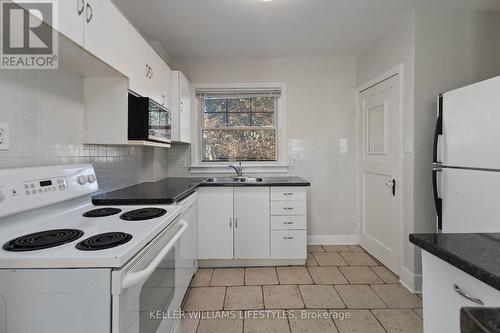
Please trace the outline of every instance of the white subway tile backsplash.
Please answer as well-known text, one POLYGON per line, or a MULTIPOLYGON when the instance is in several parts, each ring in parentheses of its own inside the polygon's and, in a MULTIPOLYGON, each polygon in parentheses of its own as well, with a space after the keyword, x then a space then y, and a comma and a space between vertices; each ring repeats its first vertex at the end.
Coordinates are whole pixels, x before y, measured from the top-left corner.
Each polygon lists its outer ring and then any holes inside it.
POLYGON ((100 191, 106 191, 150 180, 152 176, 147 172, 152 154, 147 152, 153 148, 120 146, 88 145, 82 144, 84 115, 83 92, 83 78, 63 70, 0 70, 0 121, 10 124, 11 140, 11 149, 7 151, 0 151, 0 168, 26 167, 44 165, 90 163, 94 165, 98 179, 100 191))

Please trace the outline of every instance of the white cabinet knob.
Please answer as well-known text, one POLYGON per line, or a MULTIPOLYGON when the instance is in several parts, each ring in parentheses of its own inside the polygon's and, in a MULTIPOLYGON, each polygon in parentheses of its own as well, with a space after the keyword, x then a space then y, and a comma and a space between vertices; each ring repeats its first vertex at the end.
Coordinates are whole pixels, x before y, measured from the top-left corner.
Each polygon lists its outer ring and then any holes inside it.
POLYGON ((82 175, 77 178, 77 182, 81 185, 85 185, 87 182, 87 177, 82 175))
POLYGON ((88 182, 92 184, 93 183, 97 180, 96 179, 95 175, 91 174, 86 178, 88 178, 88 182))

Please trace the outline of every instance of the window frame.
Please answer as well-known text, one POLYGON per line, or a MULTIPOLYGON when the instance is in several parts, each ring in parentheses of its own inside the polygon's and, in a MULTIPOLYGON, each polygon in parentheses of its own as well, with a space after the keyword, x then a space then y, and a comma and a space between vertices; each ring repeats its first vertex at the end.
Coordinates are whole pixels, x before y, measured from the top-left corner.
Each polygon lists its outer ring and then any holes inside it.
MULTIPOLYGON (((253 173, 272 172, 288 172, 285 128, 286 120, 286 83, 257 83, 255 84, 193 84, 192 96, 193 100, 193 141, 191 152, 191 160, 190 171, 193 173, 230 173, 235 172, 227 167, 238 162, 214 161, 202 161, 202 146, 203 116, 201 99, 197 97, 195 91, 198 89, 226 89, 235 91, 253 89, 265 89, 276 88, 281 90, 281 97, 276 98, 275 116, 274 114, 275 123, 274 127, 276 135, 276 161, 243 161, 241 162, 245 172, 253 173)), ((264 129, 264 127, 255 127, 264 129)))

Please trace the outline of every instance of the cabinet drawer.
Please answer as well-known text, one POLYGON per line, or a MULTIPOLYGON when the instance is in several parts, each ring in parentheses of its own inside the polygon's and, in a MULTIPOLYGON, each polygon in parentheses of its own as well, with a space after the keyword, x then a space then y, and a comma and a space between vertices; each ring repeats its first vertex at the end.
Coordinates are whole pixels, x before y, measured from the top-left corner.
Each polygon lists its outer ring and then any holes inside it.
POLYGON ((306 252, 307 234, 306 230, 272 230, 271 233, 271 259, 306 259, 306 252))
POLYGON ((471 306, 479 306, 461 296, 453 289, 455 284, 466 294, 483 301, 486 306, 500 307, 500 291, 495 289, 466 273, 425 251, 422 251, 423 279, 423 289, 431 287, 436 290, 446 293, 450 293, 457 296, 471 306))
POLYGON ((276 230, 287 229, 305 229, 307 228, 306 221, 306 216, 272 216, 271 219, 271 228, 276 230))
POLYGON ((453 266, 430 254, 422 250, 423 288, 423 294, 426 295, 423 299, 424 327, 424 332, 429 333, 456 332, 460 332, 460 309, 463 307, 481 307, 481 305, 475 303, 455 291, 454 284, 463 292, 471 297, 479 299, 484 302, 485 306, 496 307, 500 306, 500 292, 453 266))
POLYGON ((271 190, 271 200, 275 200, 279 201, 280 200, 306 200, 306 188, 304 187, 272 187, 271 190))
POLYGON ((271 201, 271 215, 306 215, 306 201, 271 201))

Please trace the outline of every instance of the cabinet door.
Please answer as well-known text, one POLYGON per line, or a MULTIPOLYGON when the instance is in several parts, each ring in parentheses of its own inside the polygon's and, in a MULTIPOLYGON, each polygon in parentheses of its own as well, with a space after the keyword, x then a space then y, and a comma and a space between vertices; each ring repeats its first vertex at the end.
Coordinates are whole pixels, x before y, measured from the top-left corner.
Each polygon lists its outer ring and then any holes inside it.
POLYGON ((180 99, 179 106, 179 136, 178 140, 185 143, 191 143, 191 84, 181 71, 179 74, 179 91, 180 89, 179 98, 180 99))
POLYGON ((122 73, 126 72, 127 66, 127 55, 129 51, 128 44, 128 38, 129 24, 125 17, 120 13, 110 0, 87 0, 86 8, 84 13, 86 22, 84 29, 84 48, 106 63, 122 73))
POLYGON ((254 187, 240 188, 236 187, 234 190, 234 207, 235 229, 235 259, 270 259, 270 225, 269 202, 269 187, 254 187))
POLYGON ((148 93, 150 98, 161 105, 167 106, 167 90, 169 90, 171 76, 171 71, 170 69, 159 55, 155 52, 153 48, 149 46, 148 51, 148 64, 151 68, 151 72, 149 77, 148 88, 148 93))
POLYGON ((133 26, 129 25, 129 30, 128 41, 129 45, 128 60, 128 65, 126 74, 129 78, 129 89, 134 92, 144 97, 148 96, 148 80, 147 76, 148 72, 147 62, 148 56, 148 48, 150 47, 146 41, 133 26))
POLYGON ((198 213, 198 259, 233 259, 233 188, 210 188, 206 187, 199 190, 198 213))
POLYGON ((86 3, 85 0, 67 0, 65 1, 59 1, 59 31, 68 38, 77 44, 83 47, 84 41, 84 30, 85 8, 86 3))
MULTIPOLYGON (((77 44, 83 47, 84 30, 85 8, 86 4, 85 0, 65 0, 63 1, 58 1, 57 3, 59 15, 58 18, 58 31, 65 36, 77 44)), ((28 9, 30 4, 22 0, 15 0, 12 2, 18 3, 21 8, 28 9)))

